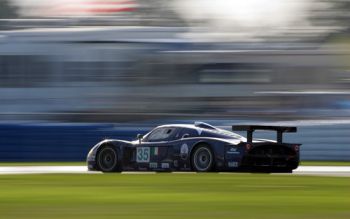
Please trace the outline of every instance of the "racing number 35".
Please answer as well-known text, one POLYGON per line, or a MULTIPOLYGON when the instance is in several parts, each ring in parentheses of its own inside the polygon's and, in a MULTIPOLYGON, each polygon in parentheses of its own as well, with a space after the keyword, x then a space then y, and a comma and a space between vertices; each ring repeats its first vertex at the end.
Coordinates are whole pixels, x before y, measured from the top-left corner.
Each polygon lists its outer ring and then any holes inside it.
POLYGON ((149 162, 150 160, 150 148, 148 147, 138 147, 137 150, 136 157, 136 161, 139 162, 149 162))

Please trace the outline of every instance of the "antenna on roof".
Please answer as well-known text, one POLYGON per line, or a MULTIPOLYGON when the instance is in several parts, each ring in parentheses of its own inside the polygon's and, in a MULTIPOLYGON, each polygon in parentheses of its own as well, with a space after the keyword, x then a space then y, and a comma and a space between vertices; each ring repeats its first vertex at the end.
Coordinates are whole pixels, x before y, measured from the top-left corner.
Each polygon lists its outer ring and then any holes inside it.
POLYGON ((202 128, 215 130, 216 128, 213 126, 209 124, 203 122, 197 121, 193 124, 197 127, 202 128))

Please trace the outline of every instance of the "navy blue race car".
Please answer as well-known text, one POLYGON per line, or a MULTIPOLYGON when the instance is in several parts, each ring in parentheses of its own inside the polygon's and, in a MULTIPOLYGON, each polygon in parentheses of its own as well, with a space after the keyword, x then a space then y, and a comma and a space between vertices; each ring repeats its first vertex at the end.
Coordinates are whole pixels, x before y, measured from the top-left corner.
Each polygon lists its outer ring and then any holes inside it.
POLYGON ((249 171, 290 172, 299 166, 299 152, 300 144, 296 144, 284 143, 282 138, 284 132, 297 132, 296 127, 269 126, 247 125, 232 126, 233 131, 246 131, 247 137, 197 121, 195 124, 179 124, 159 126, 143 136, 139 134, 135 141, 112 140, 104 140, 93 147, 88 154, 87 159, 88 169, 106 172, 135 171, 195 171, 199 172, 218 171, 249 171), (253 139, 253 133, 257 130, 268 130, 277 132, 277 141, 262 139, 253 139))

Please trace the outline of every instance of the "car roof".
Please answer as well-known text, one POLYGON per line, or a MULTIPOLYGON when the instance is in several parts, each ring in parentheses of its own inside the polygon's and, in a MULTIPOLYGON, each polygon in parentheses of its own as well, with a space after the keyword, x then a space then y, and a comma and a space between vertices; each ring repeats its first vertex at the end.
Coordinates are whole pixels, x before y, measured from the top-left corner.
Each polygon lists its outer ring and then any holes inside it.
POLYGON ((193 124, 169 124, 158 126, 159 127, 172 127, 189 128, 196 129, 201 128, 215 130, 217 130, 217 128, 209 124, 203 122, 199 122, 197 121, 193 124))
POLYGON ((161 128, 165 127, 172 128, 187 128, 198 131, 198 133, 202 133, 203 130, 205 130, 208 132, 217 134, 220 139, 223 135, 228 136, 231 138, 238 139, 243 139, 244 141, 244 137, 239 135, 236 133, 228 131, 223 129, 217 128, 206 123, 200 122, 196 122, 193 124, 170 124, 162 125, 155 128, 161 128))
POLYGON ((157 128, 169 127, 184 128, 192 128, 196 129, 198 127, 193 126, 195 125, 189 124, 167 124, 165 125, 157 126, 157 128))

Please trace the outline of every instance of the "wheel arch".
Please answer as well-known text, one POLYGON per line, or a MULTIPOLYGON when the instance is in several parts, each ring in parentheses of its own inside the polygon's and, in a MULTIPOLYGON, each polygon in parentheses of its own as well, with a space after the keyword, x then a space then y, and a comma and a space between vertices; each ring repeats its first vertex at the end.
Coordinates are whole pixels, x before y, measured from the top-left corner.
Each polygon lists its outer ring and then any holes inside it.
POLYGON ((215 169, 216 163, 216 156, 214 148, 213 150, 213 145, 206 141, 198 141, 200 142, 196 142, 192 147, 189 153, 189 157, 190 161, 191 169, 193 169, 192 162, 192 160, 193 154, 198 147, 203 146, 207 146, 210 150, 213 156, 214 165, 214 169, 215 169))
POLYGON ((122 145, 117 142, 110 141, 107 141, 103 142, 97 147, 96 152, 95 158, 96 160, 96 169, 100 171, 101 171, 100 167, 99 167, 97 159, 98 159, 99 153, 102 149, 107 147, 111 147, 115 150, 117 155, 117 159, 119 163, 120 164, 122 168, 123 162, 122 149, 122 145))
POLYGON ((202 145, 204 145, 208 146, 213 154, 214 155, 215 155, 214 152, 212 145, 208 142, 206 141, 198 141, 200 142, 196 142, 192 147, 189 154, 190 154, 191 157, 193 153, 194 153, 195 149, 202 145))
POLYGON ((100 144, 96 151, 96 155, 104 148, 109 146, 114 148, 117 152, 120 152, 120 146, 112 142, 104 142, 100 144))

